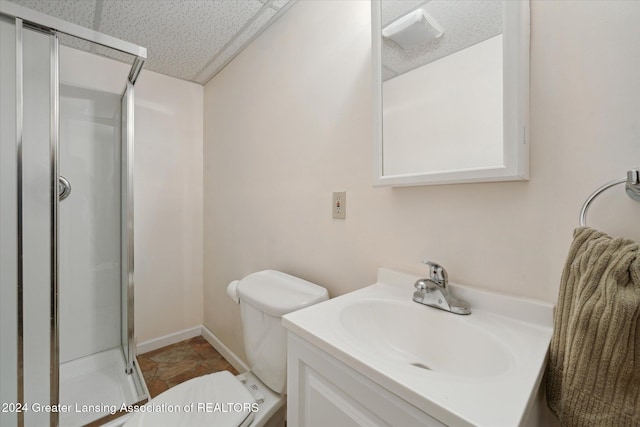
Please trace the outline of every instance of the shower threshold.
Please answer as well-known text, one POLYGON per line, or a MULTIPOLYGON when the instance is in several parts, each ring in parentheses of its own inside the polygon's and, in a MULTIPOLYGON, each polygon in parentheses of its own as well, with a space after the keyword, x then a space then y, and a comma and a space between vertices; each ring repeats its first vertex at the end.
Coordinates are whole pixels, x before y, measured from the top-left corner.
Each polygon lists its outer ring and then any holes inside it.
POLYGON ((60 406, 68 408, 68 412, 60 412, 59 427, 78 427, 86 425, 105 417, 110 417, 121 412, 122 407, 135 404, 148 398, 148 392, 137 367, 137 362, 133 373, 129 375, 125 373, 125 365, 122 350, 118 347, 64 363, 60 367, 60 406))

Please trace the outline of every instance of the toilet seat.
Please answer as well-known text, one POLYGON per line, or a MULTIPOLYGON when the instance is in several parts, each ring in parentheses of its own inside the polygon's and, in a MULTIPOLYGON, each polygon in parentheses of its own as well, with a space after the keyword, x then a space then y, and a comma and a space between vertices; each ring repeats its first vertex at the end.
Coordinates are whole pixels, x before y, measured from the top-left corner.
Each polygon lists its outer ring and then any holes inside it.
POLYGON ((145 405, 126 423, 123 427, 219 427, 246 427, 253 421, 257 405, 254 397, 241 382, 228 371, 222 371, 195 378, 180 384, 160 394, 145 405))

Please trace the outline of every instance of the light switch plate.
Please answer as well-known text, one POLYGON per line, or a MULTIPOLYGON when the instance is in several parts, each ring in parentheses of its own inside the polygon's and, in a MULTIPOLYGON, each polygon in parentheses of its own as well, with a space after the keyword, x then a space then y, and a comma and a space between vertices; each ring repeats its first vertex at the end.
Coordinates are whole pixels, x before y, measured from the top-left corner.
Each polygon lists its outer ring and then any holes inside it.
POLYGON ((333 192, 333 196, 332 209, 333 215, 332 215, 334 219, 346 219, 346 192, 333 192))

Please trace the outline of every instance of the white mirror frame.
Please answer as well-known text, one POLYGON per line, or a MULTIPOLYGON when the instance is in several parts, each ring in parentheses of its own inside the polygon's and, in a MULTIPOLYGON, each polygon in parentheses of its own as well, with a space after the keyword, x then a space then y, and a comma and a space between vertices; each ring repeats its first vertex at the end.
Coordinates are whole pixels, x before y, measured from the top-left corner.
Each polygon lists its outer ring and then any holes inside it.
POLYGON ((436 172, 430 172, 401 175, 383 175, 382 101, 381 28, 381 0, 372 0, 371 5, 372 29, 372 43, 374 118, 374 186, 407 186, 483 182, 529 180, 529 53, 530 17, 529 0, 505 1, 503 15, 503 52, 504 58, 503 81, 503 98, 504 121, 503 139, 504 165, 497 167, 478 168, 436 172))

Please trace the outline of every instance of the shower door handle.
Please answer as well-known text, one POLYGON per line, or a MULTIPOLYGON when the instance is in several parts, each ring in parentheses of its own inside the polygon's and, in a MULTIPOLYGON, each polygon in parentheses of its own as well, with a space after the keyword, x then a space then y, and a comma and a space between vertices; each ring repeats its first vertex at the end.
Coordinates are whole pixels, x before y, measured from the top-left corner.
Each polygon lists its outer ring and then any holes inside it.
POLYGON ((70 195, 71 191, 71 186, 68 180, 64 177, 60 175, 59 178, 58 187, 58 191, 59 201, 61 201, 65 199, 70 195))

